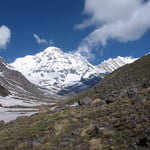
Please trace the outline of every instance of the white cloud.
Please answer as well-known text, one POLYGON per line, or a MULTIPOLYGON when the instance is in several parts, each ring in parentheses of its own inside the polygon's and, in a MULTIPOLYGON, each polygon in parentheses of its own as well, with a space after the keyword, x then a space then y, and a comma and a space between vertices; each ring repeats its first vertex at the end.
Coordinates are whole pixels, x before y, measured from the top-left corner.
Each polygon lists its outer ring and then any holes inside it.
POLYGON ((129 16, 136 11, 141 6, 142 0, 85 0, 85 8, 84 13, 89 14, 93 15, 92 16, 91 20, 101 24, 102 23, 106 23, 114 21, 127 19, 131 17, 129 16))
POLYGON ((77 51, 81 53, 81 48, 86 46, 90 53, 92 52, 92 48, 98 45, 106 46, 109 39, 116 40, 120 42, 125 42, 139 40, 150 27, 150 0, 146 2, 143 0, 85 0, 85 4, 84 13, 88 14, 92 17, 91 18, 84 21, 80 24, 76 26, 81 29, 89 26, 90 25, 96 25, 96 29, 86 37, 83 40, 77 51))
POLYGON ((39 45, 41 44, 45 44, 54 45, 54 42, 51 40, 48 41, 44 39, 41 39, 37 34, 33 34, 34 37, 36 41, 39 45))
POLYGON ((77 51, 75 51, 75 54, 79 54, 88 60, 89 58, 89 60, 93 60, 95 57, 93 53, 92 55, 92 49, 88 46, 88 42, 87 44, 83 43, 85 44, 80 45, 77 51))
POLYGON ((3 25, 1 26, 0 27, 0 48, 5 49, 10 40, 11 36, 11 31, 7 26, 3 25))

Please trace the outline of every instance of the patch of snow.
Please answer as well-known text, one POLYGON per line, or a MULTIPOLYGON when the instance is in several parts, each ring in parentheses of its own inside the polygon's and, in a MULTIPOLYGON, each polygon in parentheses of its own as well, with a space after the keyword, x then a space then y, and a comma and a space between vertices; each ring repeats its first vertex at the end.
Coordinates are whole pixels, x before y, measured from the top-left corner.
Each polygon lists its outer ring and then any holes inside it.
POLYGON ((56 109, 54 108, 57 108, 57 106, 55 106, 51 108, 52 111, 56 109))
POLYGON ((31 109, 33 110, 29 109, 23 109, 23 110, 20 108, 16 109, 15 107, 15 109, 11 108, 4 108, 0 107, 0 120, 2 120, 6 123, 16 119, 17 117, 24 116, 29 116, 34 114, 37 113, 37 109, 31 109))
POLYGON ((70 107, 74 107, 79 106, 78 102, 76 102, 72 104, 71 103, 70 107))
POLYGON ((4 76, 2 71, 1 73, 0 71, 0 76, 4 77, 2 76, 4 76))
POLYGON ((40 102, 31 100, 27 101, 25 98, 25 100, 19 99, 21 100, 17 99, 16 99, 10 96, 6 96, 8 97, 0 97, 0 104, 4 107, 19 106, 38 106, 43 104, 47 104, 48 103, 44 103, 40 102))

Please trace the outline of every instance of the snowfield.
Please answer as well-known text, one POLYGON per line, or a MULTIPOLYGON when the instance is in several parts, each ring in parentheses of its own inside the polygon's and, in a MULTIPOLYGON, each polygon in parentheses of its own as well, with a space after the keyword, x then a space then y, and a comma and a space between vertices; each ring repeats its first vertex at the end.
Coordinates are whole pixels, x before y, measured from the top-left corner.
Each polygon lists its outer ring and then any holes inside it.
MULTIPOLYGON (((48 103, 44 103, 36 101, 31 101, 31 100, 29 101, 20 99, 16 99, 11 96, 6 96, 8 97, 0 97, 0 105, 4 106, 2 107, 0 107, 0 120, 4 120, 2 121, 7 122, 14 120, 18 117, 25 116, 29 116, 34 114, 38 112, 38 109, 32 108, 34 106, 39 106, 43 104, 50 104, 48 103), (24 107, 32 107, 30 108, 22 108, 24 107), (13 107, 15 108, 10 108, 13 107), (15 107, 16 105, 16 109, 15 107), (19 107, 20 105, 20 109, 19 107)), ((56 103, 51 103, 51 105, 55 104, 56 103)))
POLYGON ((11 96, 6 96, 8 97, 0 97, 0 104, 4 107, 19 106, 25 106, 29 107, 42 105, 43 104, 48 104, 46 103, 36 101, 28 100, 24 99, 26 100, 22 100, 20 97, 20 100, 18 96, 18 99, 16 99, 11 96))
POLYGON ((37 109, 33 109, 25 108, 27 109, 17 108, 13 109, 15 108, 4 108, 0 107, 0 120, 2 120, 6 123, 16 119, 18 117, 25 116, 29 116, 34 114, 38 112, 38 110, 37 109))

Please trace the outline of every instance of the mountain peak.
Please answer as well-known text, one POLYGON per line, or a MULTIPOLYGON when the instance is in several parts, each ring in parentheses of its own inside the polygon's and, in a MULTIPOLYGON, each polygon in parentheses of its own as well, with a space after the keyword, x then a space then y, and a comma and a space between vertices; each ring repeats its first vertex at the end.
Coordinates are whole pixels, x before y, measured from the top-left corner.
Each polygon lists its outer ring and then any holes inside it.
POLYGON ((83 90, 87 89, 92 86, 100 80, 107 74, 105 73, 109 73, 118 68, 126 64, 126 63, 130 63, 134 61, 134 59, 129 57, 130 58, 119 57, 105 61, 100 65, 98 67, 93 65, 82 57, 82 56, 74 54, 68 53, 64 53, 60 48, 54 47, 48 47, 43 51, 35 55, 29 56, 27 56, 23 58, 15 59, 17 60, 13 63, 11 65, 18 70, 33 83, 37 85, 41 88, 52 93, 57 94, 63 95, 63 93, 70 93, 79 92, 83 90))
POLYGON ((0 96, 6 96, 10 94, 11 94, 12 97, 23 97, 27 98, 27 99, 32 97, 32 99, 36 99, 37 100, 41 98, 46 98, 46 96, 42 93, 44 92, 40 90, 33 84, 27 79, 21 73, 14 69, 11 65, 7 64, 7 63, 1 56, 0 59, 0 96))
POLYGON ((54 47, 49 47, 45 49, 42 53, 52 53, 63 54, 63 52, 60 48, 54 47))
POLYGON ((60 49, 56 47, 48 47, 48 48, 41 52, 35 55, 29 56, 23 58, 15 59, 17 60, 13 63, 11 65, 21 72, 32 82, 37 85, 41 88, 49 91, 55 94, 61 91, 66 91, 70 92, 71 87, 75 88, 71 91, 71 92, 82 90, 89 88, 91 86, 88 84, 93 84, 103 76, 104 75, 100 76, 100 70, 91 64, 81 57, 77 57, 76 55, 68 53, 65 53, 60 49), (91 79, 94 79, 92 83, 89 83, 91 79))

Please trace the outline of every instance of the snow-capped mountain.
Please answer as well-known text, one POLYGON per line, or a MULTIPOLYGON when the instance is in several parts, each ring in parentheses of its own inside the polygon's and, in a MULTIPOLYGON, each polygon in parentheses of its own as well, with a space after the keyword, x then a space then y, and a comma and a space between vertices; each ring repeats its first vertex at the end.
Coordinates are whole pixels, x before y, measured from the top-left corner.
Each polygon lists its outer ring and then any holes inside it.
POLYGON ((41 88, 50 91, 50 92, 62 95, 69 92, 78 92, 86 89, 90 87, 99 81, 104 76, 105 70, 101 69, 99 69, 91 64, 79 55, 75 55, 68 53, 64 53, 61 49, 54 47, 48 47, 48 48, 44 50, 44 51, 32 56, 24 56, 26 57, 16 59, 14 63, 11 64, 12 66, 21 72, 32 82, 40 87, 41 88))
POLYGON ((6 122, 8 122, 22 116, 28 116, 34 114, 38 112, 38 109, 33 106, 35 106, 51 104, 53 104, 60 100, 57 96, 57 98, 52 95, 47 95, 47 93, 45 94, 42 90, 38 89, 36 85, 35 85, 25 78, 21 73, 17 71, 9 65, 8 65, 4 59, 0 57, 0 121, 2 120, 6 122))
MULTIPOLYGON (((8 65, 4 59, 0 57, 0 96, 5 97, 5 96, 9 96, 15 99, 20 99, 28 102, 28 104, 31 99, 34 100, 39 100, 39 101, 48 99, 44 93, 44 92, 40 90, 32 83, 24 77, 21 73, 17 71, 9 65, 8 65)), ((1 103, 1 99, 0 101, 1 103)))
POLYGON ((16 69, 20 71, 28 79, 33 83, 37 85, 38 87, 42 89, 50 92, 54 94, 62 95, 66 95, 68 93, 76 93, 89 88, 94 85, 99 81, 108 73, 127 63, 132 62, 135 60, 132 58, 127 58, 119 57, 116 59, 105 61, 98 67, 91 64, 89 62, 79 55, 75 54, 65 53, 60 49, 56 47, 49 47, 42 52, 41 52, 35 55, 31 55, 16 59, 11 65, 16 69))
POLYGON ((119 68, 125 65, 126 64, 132 63, 136 60, 138 59, 136 58, 134 58, 130 56, 131 57, 125 57, 117 56, 119 57, 112 59, 113 58, 108 58, 110 59, 103 61, 100 65, 96 66, 101 69, 106 70, 104 71, 110 73, 119 68))

